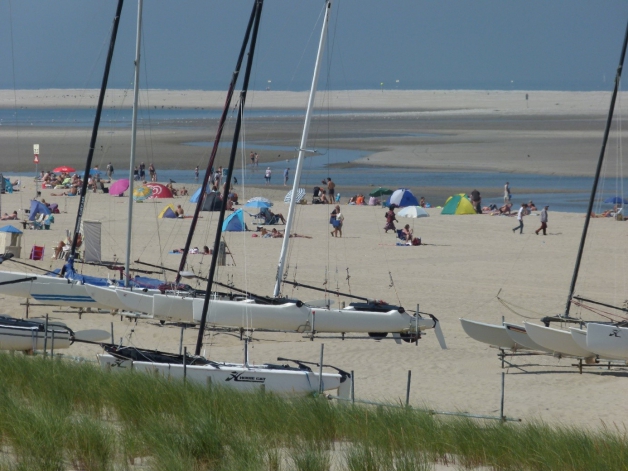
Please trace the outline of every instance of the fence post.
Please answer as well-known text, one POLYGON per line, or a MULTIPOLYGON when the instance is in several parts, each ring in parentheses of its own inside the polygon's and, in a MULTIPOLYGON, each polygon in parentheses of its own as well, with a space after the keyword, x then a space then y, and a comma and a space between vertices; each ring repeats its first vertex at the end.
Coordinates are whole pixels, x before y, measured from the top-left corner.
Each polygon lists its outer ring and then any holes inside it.
POLYGON ((352 380, 351 387, 351 393, 350 391, 351 396, 351 400, 352 404, 355 404, 355 379, 354 370, 351 370, 351 376, 352 380))
POLYGON ((184 347, 183 362, 183 379, 184 383, 186 383, 187 369, 186 361, 187 355, 187 347, 184 347))
POLYGON ((500 420, 503 421, 505 420, 504 413, 504 403, 505 383, 505 372, 502 372, 501 390, 501 394, 500 415, 500 420))
POLYGON ((323 369, 324 349, 324 344, 321 344, 320 358, 319 371, 319 394, 322 394, 323 390, 323 369))
POLYGON ((183 326, 181 327, 180 340, 179 351, 179 355, 181 355, 183 346, 183 341, 184 331, 185 327, 183 326))
POLYGON ((44 359, 47 355, 47 344, 48 326, 49 316, 50 315, 46 314, 44 328, 44 359))
POLYGON ((410 396, 411 386, 411 370, 408 370, 407 382, 406 401, 406 407, 410 406, 409 405, 410 396))
POLYGON ((114 334, 114 329, 113 322, 111 322, 111 343, 113 344, 115 343, 114 334))

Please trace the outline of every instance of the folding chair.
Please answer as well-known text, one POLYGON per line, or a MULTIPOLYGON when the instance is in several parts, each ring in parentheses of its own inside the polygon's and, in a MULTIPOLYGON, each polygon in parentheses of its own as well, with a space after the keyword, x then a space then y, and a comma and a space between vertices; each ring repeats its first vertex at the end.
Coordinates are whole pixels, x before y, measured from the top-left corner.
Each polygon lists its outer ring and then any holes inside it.
POLYGON ((39 213, 34 221, 30 221, 29 226, 30 229, 42 229, 43 227, 43 223, 46 216, 44 213, 39 213))
POLYGON ((31 253, 29 258, 32 260, 43 260, 45 250, 45 246, 40 246, 34 245, 32 248, 31 253))

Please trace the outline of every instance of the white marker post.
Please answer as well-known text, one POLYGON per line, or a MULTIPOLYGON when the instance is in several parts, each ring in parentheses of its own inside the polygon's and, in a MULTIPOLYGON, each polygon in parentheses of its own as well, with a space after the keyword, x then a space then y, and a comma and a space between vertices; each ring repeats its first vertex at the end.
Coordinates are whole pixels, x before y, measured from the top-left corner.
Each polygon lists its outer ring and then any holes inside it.
POLYGON ((36 173, 35 177, 37 178, 38 174, 39 152, 40 154, 39 148, 39 144, 34 144, 33 147, 34 157, 34 161, 36 168, 36 173))

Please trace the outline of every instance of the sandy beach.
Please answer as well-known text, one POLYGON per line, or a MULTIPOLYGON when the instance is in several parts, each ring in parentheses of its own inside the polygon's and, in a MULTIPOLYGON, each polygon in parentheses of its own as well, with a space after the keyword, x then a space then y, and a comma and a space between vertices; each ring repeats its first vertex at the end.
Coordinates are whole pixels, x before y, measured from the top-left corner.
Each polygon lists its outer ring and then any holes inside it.
MULTIPOLYGON (((432 331, 415 346, 384 340, 308 340, 297 334, 255 333, 250 356, 253 362, 272 362, 279 356, 317 361, 321 342, 325 343, 325 362, 355 372, 355 393, 360 399, 394 401, 405 398, 407 371, 412 369, 411 405, 494 415, 499 412, 501 372, 506 371, 505 415, 592 427, 623 425, 628 421, 628 408, 620 398, 628 376, 628 368, 610 371, 600 366, 579 373, 572 360, 547 357, 525 357, 515 360, 520 367, 502 370, 496 350, 467 338, 458 321, 460 317, 498 324, 504 319, 515 323, 563 313, 584 220, 583 214, 551 212, 547 237, 533 234, 539 225, 538 211, 527 217, 523 235, 513 234, 516 219, 500 215, 445 216, 430 208, 430 218, 399 220, 399 229, 408 222, 425 245, 417 247, 395 246, 395 235, 383 233, 384 211, 381 207, 349 206, 343 197, 344 237, 332 238, 328 221, 332 206, 299 205, 295 232, 312 237, 292 239, 288 279, 379 299, 433 314, 441 320, 449 350, 441 350, 432 331)), ((366 150, 371 154, 353 165, 372 165, 445 171, 491 171, 556 175, 593 175, 599 151, 611 93, 530 92, 526 101, 526 92, 406 91, 353 91, 319 95, 319 105, 348 112, 315 119, 312 135, 333 147, 366 150)), ((626 223, 609 219, 592 219, 576 294, 616 305, 626 302, 625 258, 616 255, 625 245, 626 223)), ((3 122, 0 130, 2 171, 32 171, 32 143, 40 143, 44 168, 70 164, 83 169, 91 130, 66 127, 19 127, 3 122)), ((195 209, 186 197, 134 204, 132 259, 176 269, 180 256, 167 253, 184 245, 190 221, 155 218, 166 203, 181 204, 188 215, 195 209)), ((209 150, 181 144, 192 141, 213 139, 215 120, 190 123, 161 123, 138 138, 138 160, 153 161, 158 168, 191 168, 206 164, 209 150)), ((251 232, 224 235, 233 257, 218 272, 218 279, 260 294, 271 294, 281 240, 254 238, 251 232)), ((78 314, 54 307, 30 307, 30 317, 49 315, 77 329, 99 328, 109 331, 112 322, 117 340, 144 347, 178 351, 180 327, 149 320, 131 321, 107 314, 78 314)), ((62 262, 51 260, 52 249, 74 225, 77 199, 51 195, 55 190, 42 190, 41 197, 62 209, 50 231, 25 230, 22 261, 46 268, 61 268, 62 262), (46 245, 46 258, 41 263, 25 260, 33 245, 46 245)), ((102 260, 124 260, 127 199, 101 194, 89 194, 85 218, 102 221, 102 260)), ((65 90, 0 91, 0 107, 11 108, 92 106, 96 99, 93 93, 65 90)), ((259 144, 296 145, 302 128, 302 117, 272 121, 252 117, 246 127, 246 139, 259 144)), ((118 170, 128 167, 130 130, 101 131, 94 160, 102 168, 111 160, 118 170)), ((221 107, 224 92, 151 91, 150 103, 176 107, 221 107)), ((241 361, 244 347, 235 334, 209 334, 205 352, 211 359, 241 361)), ((248 104, 259 108, 305 108, 307 93, 251 92, 248 104)), ((237 185, 241 203, 254 196, 265 196, 276 202, 273 211, 287 213, 284 188, 237 185)), ((1 197, 2 213, 25 209, 38 188, 31 177, 24 177, 21 191, 1 197)), ((217 213, 203 213, 193 246, 212 245, 216 228, 217 213)), ((25 315, 24 298, 3 297, 3 313, 19 317, 25 315)), ((75 344, 65 354, 94 360, 99 348, 75 344)), ((322 293, 285 286, 284 293, 308 301, 324 298, 322 293)), ((210 263, 207 256, 189 256, 190 269, 206 273, 210 263)), ((118 273, 84 265, 84 273, 115 277, 118 273)), ((192 350, 198 330, 186 329, 183 344, 192 350)), ((425 195, 436 205, 444 204, 443 191, 425 195)), ((20 272, 26 267, 6 261, 1 268, 20 272)), ((572 308, 572 315, 590 319, 591 313, 572 308)), ((111 91, 111 102, 121 106, 122 97, 111 91)), ((217 165, 226 164, 227 152, 221 152, 217 165)), ((260 151, 261 158, 269 162, 274 155, 260 151)), ((345 297, 331 298, 336 303, 352 301, 345 297)), ((256 227, 247 215, 248 228, 256 227)), ((345 196, 349 189, 337 188, 345 196)))

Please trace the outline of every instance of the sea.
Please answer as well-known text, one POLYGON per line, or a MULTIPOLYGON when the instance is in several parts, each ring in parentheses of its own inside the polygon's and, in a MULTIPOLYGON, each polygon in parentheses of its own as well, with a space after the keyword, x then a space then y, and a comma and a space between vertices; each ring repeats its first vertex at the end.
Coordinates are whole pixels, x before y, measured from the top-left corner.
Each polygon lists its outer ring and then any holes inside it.
MULTIPOLYGON (((386 187, 390 189, 432 187, 451 188, 451 194, 468 193, 475 188, 481 189, 494 188, 490 195, 483 195, 482 205, 503 204, 503 188, 506 181, 510 183, 513 203, 517 206, 521 203, 533 200, 538 207, 550 205, 552 211, 586 212, 593 181, 592 177, 577 177, 489 172, 426 171, 417 169, 387 168, 372 166, 362 163, 348 167, 338 164, 346 164, 368 156, 369 152, 341 149, 309 149, 306 155, 300 184, 308 194, 326 178, 331 176, 343 198, 351 195, 343 194, 342 187, 386 187)), ((92 127, 94 115, 94 109, 30 109, 0 109, 0 126, 7 125, 46 127, 92 127)), ((271 146, 251 142, 247 145, 251 149, 275 152, 279 155, 285 155, 286 159, 254 167, 250 165, 235 172, 235 179, 255 185, 263 185, 266 166, 272 170, 271 184, 283 184, 283 169, 290 168, 290 183, 294 174, 298 152, 297 147, 271 146)), ((179 127, 204 119, 214 119, 220 116, 220 110, 198 109, 155 109, 138 114, 138 120, 143 124, 175 123, 179 127)), ((101 126, 118 128, 131 127, 131 109, 104 109, 101 119, 101 126)), ((194 169, 160 169, 158 173, 159 181, 171 181, 181 184, 198 184, 194 169)), ((297 110, 262 110, 250 110, 247 115, 258 117, 302 117, 305 112, 297 110)), ((601 189, 593 211, 608 209, 604 200, 614 196, 615 181, 609 190, 601 189)), ((200 141, 184 143, 190 146, 208 147, 213 143, 200 141)), ((442 205, 445 201, 433 201, 432 206, 442 205)), ((5 176, 14 177, 14 173, 4 172, 5 176)))

